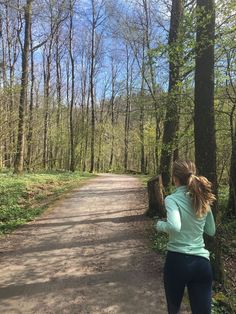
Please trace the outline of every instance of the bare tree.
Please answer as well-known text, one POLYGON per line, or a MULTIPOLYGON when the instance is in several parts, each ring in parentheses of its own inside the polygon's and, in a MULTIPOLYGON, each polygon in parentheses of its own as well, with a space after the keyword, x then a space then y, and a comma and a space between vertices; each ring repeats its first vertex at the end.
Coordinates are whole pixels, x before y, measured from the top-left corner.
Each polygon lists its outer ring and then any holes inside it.
POLYGON ((234 46, 229 48, 231 49, 224 48, 226 55, 226 93, 229 100, 232 106, 229 115, 229 119, 231 139, 231 157, 230 161, 229 182, 229 187, 230 187, 229 191, 228 208, 227 215, 232 216, 236 215, 236 120, 235 116, 236 106, 236 89, 234 79, 235 74, 235 70, 234 66, 236 57, 236 48, 234 46))
POLYGON ((22 173, 24 165, 24 143, 25 121, 25 111, 27 94, 28 80, 28 63, 30 43, 30 28, 32 13, 32 4, 33 0, 27 0, 26 6, 24 7, 24 11, 25 17, 24 15, 25 25, 24 46, 22 52, 22 65, 21 88, 20 96, 19 113, 18 135, 17 146, 17 150, 14 167, 14 172, 18 174, 22 173))
POLYGON ((98 51, 99 40, 95 41, 99 37, 96 32, 97 28, 102 25, 105 19, 103 12, 104 5, 104 1, 102 0, 99 2, 94 1, 96 0, 91 0, 92 11, 91 30, 91 54, 90 77, 90 86, 91 108, 91 155, 90 170, 91 174, 94 170, 95 150, 95 105, 94 82, 96 71, 96 59, 98 51))
POLYGON ((142 66, 141 71, 141 88, 140 95, 141 99, 140 108, 140 116, 139 120, 140 124, 140 147, 141 151, 140 162, 140 169, 143 174, 146 172, 145 157, 144 137, 144 126, 145 116, 143 100, 145 95, 144 90, 145 81, 144 76, 145 78, 145 47, 143 42, 142 66))
POLYGON ((56 126, 58 131, 57 141, 56 139, 55 155, 54 157, 58 164, 60 169, 62 168, 62 160, 61 156, 58 155, 62 153, 61 149, 62 135, 62 70, 61 61, 62 57, 61 56, 60 37, 59 32, 60 34, 60 28, 58 28, 56 35, 56 51, 55 55, 56 61, 55 59, 56 65, 56 92, 57 98, 56 96, 57 102, 57 103, 56 126))
POLYGON ((75 146, 74 135, 73 114, 74 105, 75 99, 74 101, 75 85, 75 62, 73 54, 73 45, 72 47, 73 39, 73 19, 74 1, 70 1, 70 12, 69 41, 69 51, 71 66, 71 90, 70 111, 69 117, 70 121, 70 171, 74 172, 75 170, 75 146))
POLYGON ((126 44, 126 97, 125 116, 125 121, 124 148, 124 171, 126 172, 128 169, 128 164, 129 146, 129 141, 130 121, 131 101, 132 80, 132 60, 130 60, 130 52, 128 47, 126 44))
POLYGON ((3 57, 4 63, 3 72, 4 86, 10 85, 9 103, 7 111, 8 117, 9 136, 9 140, 5 141, 5 164, 7 167, 11 167, 14 160, 14 156, 13 151, 15 151, 16 139, 16 130, 14 126, 13 119, 16 102, 15 99, 16 90, 15 85, 15 71, 16 65, 20 51, 20 46, 22 49, 22 45, 20 35, 22 30, 23 24, 22 14, 20 6, 18 1, 18 6, 12 10, 10 4, 8 3, 5 4, 5 8, 6 46, 6 51, 4 59, 3 57), (7 82, 7 69, 9 69, 9 82, 7 82))
POLYGON ((30 29, 30 47, 31 65, 30 78, 31 82, 30 91, 30 95, 29 114, 28 112, 29 118, 28 126, 27 145, 27 167, 29 171, 31 169, 32 157, 32 149, 33 129, 33 118, 34 118, 33 114, 34 94, 35 77, 34 72, 34 52, 33 48, 32 31, 32 24, 31 22, 30 29))
POLYGON ((114 132, 115 120, 115 111, 114 113, 115 107, 115 103, 116 91, 115 86, 116 88, 117 67, 115 65, 114 58, 112 55, 111 60, 111 97, 110 101, 111 113, 111 120, 112 132, 111 147, 110 160, 109 164, 109 168, 112 169, 114 157, 114 146, 115 136, 114 132))

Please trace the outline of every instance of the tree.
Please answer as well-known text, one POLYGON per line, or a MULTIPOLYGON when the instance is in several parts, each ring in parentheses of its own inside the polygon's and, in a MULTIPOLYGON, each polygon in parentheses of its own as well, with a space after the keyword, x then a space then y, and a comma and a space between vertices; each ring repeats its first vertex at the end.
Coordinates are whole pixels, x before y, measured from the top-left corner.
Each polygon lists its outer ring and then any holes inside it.
POLYGON ((132 75, 132 62, 130 65, 130 54, 129 49, 126 45, 126 96, 125 115, 125 123, 124 127, 125 131, 124 138, 124 171, 126 172, 128 169, 128 163, 129 145, 129 141, 130 121, 130 107, 131 103, 132 75))
POLYGON ((214 6, 214 0, 197 0, 197 18, 196 57, 195 80, 195 93, 194 124, 195 146, 195 155, 197 167, 200 174, 207 176, 214 186, 215 191, 217 187, 216 168, 216 146, 215 129, 214 106, 214 29, 215 25, 214 6))
POLYGON ((169 47, 169 83, 167 105, 165 118, 160 162, 160 173, 162 174, 163 184, 166 189, 171 183, 171 166, 173 154, 173 147, 175 140, 176 134, 178 127, 178 123, 179 119, 178 114, 179 109, 178 107, 180 88, 179 89, 180 81, 180 68, 182 64, 181 57, 181 51, 180 32, 181 22, 183 15, 183 0, 173 0, 172 3, 169 37, 168 45, 169 47))
POLYGON ((69 37, 69 51, 71 66, 71 90, 70 111, 70 115, 69 113, 70 119, 70 171, 74 172, 75 170, 75 150, 74 135, 73 114, 74 103, 75 83, 75 60, 74 60, 72 44, 73 40, 73 7, 74 5, 71 0, 70 1, 70 16, 69 37))
POLYGON ((14 162, 15 156, 12 152, 15 151, 15 147, 16 141, 15 136, 16 132, 12 118, 14 115, 14 108, 16 104, 15 95, 15 74, 16 66, 19 54, 19 50, 22 45, 21 41, 20 36, 22 29, 23 24, 19 2, 18 6, 14 12, 15 13, 11 12, 11 7, 9 3, 5 3, 5 13, 6 35, 6 53, 4 53, 4 38, 2 42, 3 44, 3 83, 5 87, 9 84, 10 88, 9 103, 7 111, 8 115, 9 137, 9 141, 6 140, 4 145, 5 151, 5 164, 8 168, 12 166, 12 162, 14 162), (9 82, 8 84, 7 77, 7 69, 9 66, 9 82))
POLYGON ((236 120, 235 116, 236 106, 236 89, 234 80, 235 74, 235 67, 234 67, 236 56, 236 48, 234 46, 229 49, 225 48, 226 54, 227 64, 226 75, 226 93, 230 102, 232 105, 229 115, 230 128, 231 140, 231 157, 230 161, 229 182, 229 187, 228 212, 227 211, 228 216, 236 216, 236 120))
POLYGON ((94 89, 95 85, 94 81, 96 73, 96 59, 98 52, 100 37, 96 32, 97 28, 104 22, 104 17, 103 13, 104 1, 102 0, 101 1, 96 3, 96 1, 95 0, 91 0, 92 9, 91 32, 91 54, 90 77, 90 87, 91 109, 91 155, 90 170, 91 174, 94 170, 95 152, 95 93, 94 89))
POLYGON ((33 113, 34 93, 34 85, 35 81, 34 68, 34 54, 32 36, 32 24, 31 22, 30 29, 30 51, 31 63, 30 78, 31 82, 30 91, 30 95, 29 114, 28 130, 27 139, 27 169, 29 170, 31 169, 32 157, 32 149, 33 129, 33 113))
POLYGON ((62 55, 62 51, 60 41, 60 29, 58 28, 56 35, 56 51, 55 55, 56 61, 55 59, 56 65, 56 95, 57 106, 56 123, 56 127, 58 132, 56 142, 55 153, 55 157, 54 155, 55 160, 59 166, 59 168, 62 168, 62 158, 60 154, 62 150, 60 146, 61 146, 62 140, 62 67, 61 63, 62 55))
POLYGON ((228 205, 228 209, 231 214, 232 215, 236 216, 236 124, 234 127, 234 133, 232 139, 232 148, 230 166, 230 170, 229 181, 230 187, 228 205))
POLYGON ((145 116, 143 100, 145 94, 144 91, 145 78, 144 80, 145 74, 145 62, 144 58, 145 52, 145 47, 143 42, 142 64, 141 69, 141 88, 140 95, 141 99, 140 104, 140 116, 139 120, 140 124, 139 128, 140 132, 140 148, 141 152, 140 161, 140 169, 142 174, 146 173, 145 158, 144 136, 144 126, 145 116))
MULTIPOLYGON (((214 111, 214 50, 215 28, 215 11, 214 0, 197 0, 197 24, 196 47, 195 89, 194 98, 195 98, 194 117, 195 158, 196 162, 196 165, 200 175, 206 176, 212 183, 214 192, 217 196, 216 156, 215 118, 214 111)), ((213 261, 214 272, 217 280, 221 282, 223 281, 223 268, 221 254, 220 238, 218 236, 216 240, 208 241, 208 243, 212 248, 215 257, 213 261)), ((218 208, 216 202, 213 207, 213 211, 216 221, 218 221, 218 208)))
POLYGON ((114 111, 116 91, 115 90, 115 86, 117 74, 117 69, 114 63, 114 58, 112 55, 111 60, 111 97, 110 101, 111 113, 111 125, 112 129, 111 150, 110 157, 109 168, 112 169, 114 156, 114 142, 115 138, 114 131, 115 119, 115 115, 114 111))
POLYGON ((18 135, 17 146, 17 150, 14 167, 14 172, 18 174, 22 173, 24 164, 24 146, 25 118, 26 96, 28 84, 28 60, 29 56, 30 38, 30 30, 32 11, 32 4, 33 0, 27 0, 26 6, 24 8, 25 29, 24 42, 24 46, 22 52, 22 65, 21 86, 20 97, 19 112, 18 135))

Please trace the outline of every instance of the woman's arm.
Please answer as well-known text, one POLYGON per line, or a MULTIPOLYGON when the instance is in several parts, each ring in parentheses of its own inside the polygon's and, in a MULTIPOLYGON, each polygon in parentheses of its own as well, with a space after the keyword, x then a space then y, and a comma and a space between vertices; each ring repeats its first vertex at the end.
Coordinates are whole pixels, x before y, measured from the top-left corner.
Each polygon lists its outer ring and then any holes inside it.
POLYGON ((172 231, 179 232, 180 232, 181 228, 181 222, 180 213, 177 205, 176 202, 169 197, 166 197, 165 200, 165 207, 167 211, 167 220, 166 222, 162 221, 158 221, 156 225, 156 229, 159 231, 165 232, 168 233, 172 231))
POLYGON ((211 210, 210 210, 207 215, 205 224, 204 228, 204 232, 210 236, 214 236, 216 231, 215 223, 214 218, 214 217, 211 210))

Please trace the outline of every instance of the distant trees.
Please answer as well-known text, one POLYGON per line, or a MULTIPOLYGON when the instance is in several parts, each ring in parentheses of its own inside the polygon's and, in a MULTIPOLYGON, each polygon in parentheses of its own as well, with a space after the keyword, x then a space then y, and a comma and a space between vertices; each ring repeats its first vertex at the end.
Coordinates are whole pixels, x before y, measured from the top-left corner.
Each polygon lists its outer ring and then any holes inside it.
MULTIPOLYGON (((0 1, 0 63, 1 67, 0 84, 0 159, 2 168, 15 168, 16 173, 25 169, 32 171, 38 169, 63 169, 89 171, 130 171, 154 174, 161 170, 165 186, 170 184, 171 162, 176 156, 193 159, 196 151, 196 160, 200 171, 216 182, 214 176, 218 173, 220 183, 230 181, 229 215, 234 215, 235 193, 234 145, 235 133, 235 103, 234 40, 233 15, 234 1, 230 0, 216 3, 220 17, 217 21, 216 35, 210 30, 210 15, 204 17, 205 29, 196 31, 201 19, 195 2, 178 0, 160 4, 158 0, 116 1, 87 1, 82 4, 79 0, 22 1, 0 1), (28 28, 24 11, 30 4, 33 13, 28 28), (213 77, 207 70, 215 66, 216 71, 215 92, 212 88, 213 77), (194 96, 194 64, 195 52, 197 52, 196 88, 194 96), (215 106, 216 116, 216 133, 217 151, 214 141, 214 122, 212 112, 215 106), (214 37, 216 56, 207 55, 206 48, 212 50, 214 37), (25 59, 24 51, 25 37, 28 41, 25 59), (22 70, 23 60, 27 66, 27 74, 22 70), (205 40, 209 29, 213 38, 205 40), (170 15, 162 13, 171 9, 170 15), (226 149, 233 152, 226 155, 226 149), (216 156, 217 152, 217 163, 214 167, 216 156)), ((198 7, 204 3, 198 2, 198 7)))
MULTIPOLYGON (((199 172, 213 181, 215 192, 219 186, 229 184, 228 208, 224 210, 223 216, 236 217, 236 70, 235 25, 236 5, 234 0, 205 0, 189 1, 177 0, 173 1, 145 0, 130 1, 118 0, 81 1, 75 0, 34 0, 0 1, 0 169, 9 168, 19 174, 25 169, 29 171, 40 169, 60 169, 88 171, 107 171, 138 172, 153 175, 161 171, 165 188, 170 185, 172 160, 177 157, 195 159, 199 172), (218 17, 215 21, 215 8, 218 17)), ((222 270, 220 246, 213 242, 217 277, 221 281, 223 277, 222 270)), ((213 208, 217 221, 221 218, 217 206, 213 208)))

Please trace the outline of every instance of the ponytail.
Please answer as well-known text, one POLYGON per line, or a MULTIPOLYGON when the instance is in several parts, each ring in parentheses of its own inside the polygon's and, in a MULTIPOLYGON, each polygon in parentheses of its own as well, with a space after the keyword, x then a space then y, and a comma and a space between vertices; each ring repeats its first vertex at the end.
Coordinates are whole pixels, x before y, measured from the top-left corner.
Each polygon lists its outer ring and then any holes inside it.
POLYGON ((196 167, 194 163, 190 161, 176 160, 173 165, 173 176, 177 178, 181 185, 186 185, 193 201, 193 208, 195 212, 197 217, 200 218, 204 216, 210 209, 210 205, 216 200, 215 196, 212 192, 212 185, 210 181, 206 177, 202 176, 196 176, 196 167))
POLYGON ((202 176, 197 176, 193 174, 190 174, 187 186, 193 201, 193 207, 197 217, 200 218, 204 216, 210 209, 210 205, 216 200, 215 196, 212 192, 212 185, 211 183, 206 177, 202 176))

